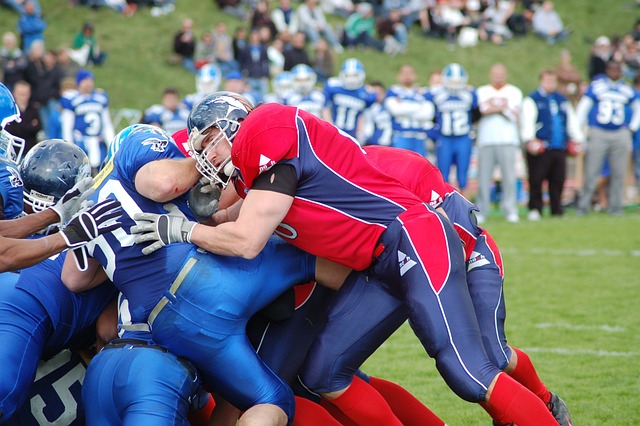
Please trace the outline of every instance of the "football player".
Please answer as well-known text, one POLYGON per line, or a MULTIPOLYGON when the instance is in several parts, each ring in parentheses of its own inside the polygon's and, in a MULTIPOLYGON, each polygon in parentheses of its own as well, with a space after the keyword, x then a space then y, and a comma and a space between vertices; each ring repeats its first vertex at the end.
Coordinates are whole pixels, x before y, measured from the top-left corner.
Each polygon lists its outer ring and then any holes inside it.
POLYGON ((181 104, 178 90, 173 87, 166 87, 163 92, 161 104, 156 104, 151 106, 145 110, 142 123, 154 125, 161 128, 170 134, 185 127, 190 110, 181 104))
POLYGON ((283 71, 277 74, 272 81, 272 86, 273 92, 266 95, 263 100, 266 103, 273 102, 285 105, 289 104, 289 98, 295 94, 294 89, 292 72, 287 71, 283 71))
MULTIPOLYGON (((72 347, 87 347, 95 341, 95 325, 99 315, 116 295, 115 289, 109 284, 98 285, 94 290, 80 294, 72 294, 62 283, 60 278, 66 251, 16 273, 0 274, 0 328, 3 344, 0 348, 1 375, 0 382, 0 421, 12 424, 41 424, 47 422, 61 424, 84 424, 84 414, 80 398, 80 389, 86 364, 78 354, 63 350, 72 347), (41 359, 45 359, 40 369, 36 372, 41 359)), ((21 166, 24 182, 24 200, 27 212, 38 211, 51 207, 74 185, 88 175, 90 169, 86 154, 75 145, 59 140, 39 142, 27 155, 21 166)))
MULTIPOLYGON (((39 213, 10 220, 0 221, 0 272, 22 268, 35 264, 68 247, 81 245, 102 232, 103 221, 98 214, 104 211, 100 208, 83 213, 79 216, 73 217, 89 194, 86 190, 90 187, 92 180, 88 178, 81 180, 53 205, 39 213), (36 240, 18 240, 15 238, 23 238, 57 222, 69 223, 63 232, 36 240), (82 221, 96 225, 90 229, 83 226, 82 221)), ((14 166, 20 159, 24 142, 8 133, 4 128, 7 123, 20 119, 20 112, 10 91, 0 82, 0 151, 9 165, 4 176, 9 178, 2 181, 2 211, 12 215, 22 211, 21 197, 17 196, 16 188, 21 186, 21 177, 17 174, 14 166), (8 196, 12 190, 14 195, 8 196), (8 187, 14 189, 7 191, 8 187)))
MULTIPOLYGON (((343 267, 342 272, 367 270, 369 278, 383 280, 405 303, 412 327, 428 353, 436 359, 439 370, 449 386, 464 400, 487 403, 512 421, 522 425, 556 425, 555 420, 541 400, 492 364, 485 351, 466 282, 465 263, 460 241, 452 225, 395 179, 383 173, 368 161, 356 141, 325 121, 297 108, 275 104, 264 104, 249 114, 231 117, 226 112, 242 103, 235 94, 213 94, 192 112, 192 116, 209 119, 189 122, 193 151, 205 176, 213 181, 225 181, 237 169, 237 176, 248 190, 234 212, 226 209, 231 220, 214 227, 191 223, 180 217, 163 214, 139 214, 136 242, 153 242, 144 251, 152 256, 159 247, 176 242, 190 241, 212 252, 227 255, 240 255, 249 259, 259 258, 274 231, 289 243, 343 267)), ((338 408, 353 408, 354 401, 360 401, 361 386, 355 380, 348 388, 320 390, 338 408)))
MULTIPOLYGON (((305 282, 325 273, 314 257, 276 240, 271 241, 261 256, 252 260, 214 255, 202 251, 192 244, 176 244, 145 257, 142 246, 134 244, 131 232, 137 231, 133 217, 142 211, 183 215, 189 223, 195 219, 187 204, 187 193, 201 177, 193 159, 185 159, 172 141, 150 132, 132 133, 97 177, 97 187, 93 199, 117 198, 122 201, 124 212, 122 218, 125 231, 106 235, 87 248, 90 257, 87 270, 81 272, 72 261, 66 261, 62 279, 74 292, 88 289, 98 276, 109 278, 129 301, 132 322, 149 324, 154 342, 176 355, 189 359, 202 375, 205 382, 236 407, 245 411, 240 422, 249 422, 258 418, 272 419, 274 424, 284 424, 292 417, 294 405, 293 394, 287 385, 263 364, 246 338, 246 323, 251 316, 293 284, 305 282)), ((231 102, 210 106, 219 114, 223 111, 230 118, 245 117, 251 109, 248 102, 236 95, 231 102)), ((189 116, 192 128, 201 127, 202 123, 211 119, 210 115, 200 116, 196 113, 189 116)), ((199 105, 209 101, 206 97, 199 105)))
POLYGON ((442 71, 442 85, 433 88, 424 96, 435 106, 438 135, 436 139, 436 152, 437 164, 446 182, 450 182, 449 174, 452 165, 456 166, 457 185, 463 194, 467 193, 467 178, 472 149, 472 141, 470 136, 473 113, 479 107, 475 89, 467 85, 468 75, 464 67, 456 63, 452 63, 445 66, 442 71))
POLYGON ((196 92, 188 95, 182 100, 182 104, 187 111, 190 112, 194 105, 198 103, 205 96, 210 93, 217 92, 220 88, 222 77, 220 68, 216 64, 208 63, 200 68, 196 74, 195 81, 196 92))
POLYGON ((362 115, 376 100, 376 94, 365 87, 365 81, 366 75, 364 67, 358 59, 349 58, 342 65, 338 77, 329 79, 324 87, 324 93, 326 100, 323 118, 331 122, 336 126, 364 144, 364 126, 361 120, 362 115))
POLYGON ((325 97, 323 93, 316 89, 317 75, 315 71, 309 66, 305 64, 298 64, 292 68, 291 72, 293 79, 293 86, 294 92, 289 99, 288 105, 295 106, 312 114, 318 117, 322 116, 322 111, 325 101, 325 97))
POLYGON ((115 134, 109 111, 109 97, 103 90, 95 88, 94 74, 82 68, 76 75, 77 90, 66 91, 61 100, 62 113, 61 114, 62 136, 64 140, 75 143, 87 153, 92 168, 96 171, 105 157, 108 146, 115 134))

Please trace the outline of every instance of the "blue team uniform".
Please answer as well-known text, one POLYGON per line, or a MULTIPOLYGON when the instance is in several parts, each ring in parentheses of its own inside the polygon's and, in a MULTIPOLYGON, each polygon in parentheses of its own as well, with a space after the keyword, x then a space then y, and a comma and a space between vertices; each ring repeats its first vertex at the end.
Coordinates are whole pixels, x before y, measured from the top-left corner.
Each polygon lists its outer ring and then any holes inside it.
POLYGON ((333 124, 353 137, 356 137, 359 117, 376 101, 376 95, 364 86, 354 90, 346 89, 339 78, 330 78, 324 86, 324 93, 326 100, 326 107, 330 108, 333 124))
POLYGON ((157 123, 162 128, 170 134, 185 128, 190 110, 180 105, 173 111, 159 104, 150 107, 144 112, 143 122, 148 124, 157 123))
POLYGON ((0 283, 0 338, 3 343, 0 347, 0 363, 5 367, 0 370, 0 409, 5 417, 10 417, 26 400, 40 360, 56 354, 71 344, 84 333, 89 332, 93 335, 93 328, 98 316, 115 295, 115 289, 107 283, 85 292, 74 294, 65 287, 60 278, 66 251, 34 266, 22 270, 15 284, 0 283))
POLYGON ((307 94, 294 93, 288 98, 287 105, 297 106, 297 107, 314 115, 317 117, 321 117, 323 108, 325 103, 325 97, 323 93, 317 90, 314 90, 307 94))
POLYGON ((467 187, 467 178, 472 148, 472 141, 470 137, 472 111, 478 107, 478 101, 476 91, 470 88, 457 91, 449 90, 442 85, 430 91, 425 97, 434 104, 436 112, 436 119, 439 135, 436 141, 436 149, 437 165, 448 183, 451 165, 456 164, 458 186, 463 189, 467 187))
POLYGON ((127 300, 121 297, 119 305, 119 327, 127 328, 118 334, 122 337, 107 344, 91 361, 82 388, 82 396, 86 411, 91 414, 87 422, 90 425, 139 424, 161 423, 189 426, 188 418, 190 401, 199 387, 199 380, 194 367, 186 361, 182 361, 162 347, 156 345, 146 324, 137 324, 132 328, 127 300), (123 316, 126 322, 123 326, 123 316))
POLYGON ((369 109, 366 113, 367 121, 367 134, 366 145, 376 145, 389 146, 391 143, 393 130, 392 127, 392 119, 390 114, 384 105, 376 102, 369 109))
MULTIPOLYGON (((433 122, 428 119, 418 119, 410 115, 394 115, 392 112, 392 127, 393 131, 392 142, 392 146, 400 148, 407 149, 417 152, 423 156, 427 156, 426 142, 428 138, 428 132, 433 130, 433 122)), ((385 104, 386 106, 391 99, 397 98, 399 101, 417 105, 425 102, 424 95, 416 88, 409 89, 398 85, 394 85, 388 89, 385 104)))
POLYGON ((0 159, 0 197, 2 202, 2 206, 0 219, 12 219, 18 217, 23 211, 24 204, 23 197, 23 182, 17 166, 3 159, 0 159))
POLYGON ((103 141, 103 127, 105 124, 103 120, 103 114, 109 114, 109 97, 102 89, 97 89, 86 95, 74 90, 67 93, 61 97, 61 105, 62 109, 71 111, 75 117, 73 136, 73 141, 86 152, 89 153, 90 146, 95 139, 100 142, 100 162, 106 157, 106 146, 112 141, 103 141))
MULTIPOLYGON (((94 199, 116 198, 123 204, 122 229, 103 236, 88 245, 90 254, 100 262, 107 274, 128 300, 132 322, 150 324, 153 341, 176 355, 188 358, 202 375, 205 382, 217 390, 237 408, 246 409, 257 403, 271 403, 279 406, 292 418, 294 407, 293 394, 283 381, 262 363, 247 340, 245 328, 249 317, 268 304, 286 289, 297 283, 309 281, 315 273, 315 258, 281 242, 271 241, 259 256, 252 260, 214 255, 200 251, 192 244, 172 244, 147 256, 142 254, 142 247, 133 243, 133 237, 126 232, 135 224, 132 217, 139 212, 167 213, 162 205, 142 196, 135 191, 135 175, 144 164, 157 159, 183 157, 176 145, 156 134, 142 132, 132 134, 98 178, 94 199)), ((185 195, 171 201, 192 221, 194 217, 187 207, 185 195)))

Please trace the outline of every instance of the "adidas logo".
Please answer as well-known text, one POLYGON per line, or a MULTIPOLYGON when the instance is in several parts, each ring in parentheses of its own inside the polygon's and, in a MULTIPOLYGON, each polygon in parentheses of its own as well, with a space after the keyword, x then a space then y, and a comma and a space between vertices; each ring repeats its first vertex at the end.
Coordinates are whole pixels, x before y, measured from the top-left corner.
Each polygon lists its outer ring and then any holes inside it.
POLYGON ((259 164, 259 173, 261 173, 267 170, 277 163, 276 162, 268 157, 262 154, 260 155, 259 164))
POLYGON ((400 251, 398 251, 398 261, 400 272, 400 276, 402 276, 414 266, 417 264, 417 263, 404 253, 400 251))

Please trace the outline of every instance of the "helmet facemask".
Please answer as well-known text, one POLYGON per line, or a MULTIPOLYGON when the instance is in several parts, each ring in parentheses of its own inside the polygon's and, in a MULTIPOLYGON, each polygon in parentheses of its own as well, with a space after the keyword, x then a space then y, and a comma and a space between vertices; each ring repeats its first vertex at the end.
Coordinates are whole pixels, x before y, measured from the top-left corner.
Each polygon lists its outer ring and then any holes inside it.
POLYGON ((4 158, 14 164, 19 164, 22 158, 23 153, 25 146, 25 140, 12 135, 5 130, 0 130, 0 158, 4 158))
POLYGON ((196 167, 199 172, 213 184, 221 185, 224 189, 227 186, 233 174, 234 170, 230 155, 217 166, 213 164, 209 158, 212 152, 218 147, 220 143, 227 142, 231 147, 232 141, 240 127, 240 122, 226 118, 218 120, 201 132, 198 128, 193 128, 189 137, 189 146, 193 153, 196 160, 196 167), (215 127, 220 130, 209 142, 203 149, 203 145, 215 127))

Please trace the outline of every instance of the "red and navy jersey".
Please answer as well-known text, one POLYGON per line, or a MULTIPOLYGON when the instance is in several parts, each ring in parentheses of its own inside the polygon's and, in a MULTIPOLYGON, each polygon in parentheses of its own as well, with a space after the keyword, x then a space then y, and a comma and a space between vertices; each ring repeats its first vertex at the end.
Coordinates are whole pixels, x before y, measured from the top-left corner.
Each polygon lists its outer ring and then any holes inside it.
POLYGON ((289 164, 295 168, 299 180, 293 203, 276 233, 289 242, 306 251, 358 270, 368 268, 380 236, 394 219, 408 208, 420 202, 419 198, 397 180, 381 171, 367 160, 364 152, 355 140, 331 124, 296 108, 277 104, 265 104, 249 114, 235 137, 232 149, 232 160, 244 185, 250 190, 256 177, 276 164, 289 164))

